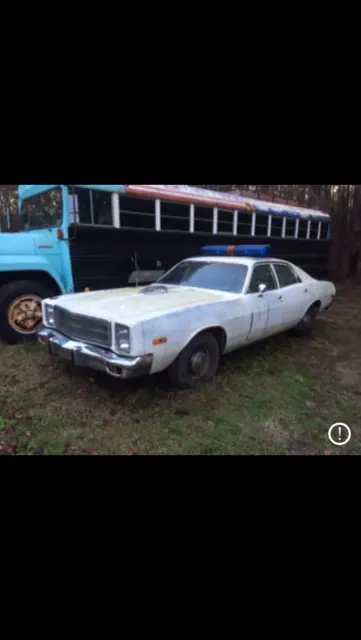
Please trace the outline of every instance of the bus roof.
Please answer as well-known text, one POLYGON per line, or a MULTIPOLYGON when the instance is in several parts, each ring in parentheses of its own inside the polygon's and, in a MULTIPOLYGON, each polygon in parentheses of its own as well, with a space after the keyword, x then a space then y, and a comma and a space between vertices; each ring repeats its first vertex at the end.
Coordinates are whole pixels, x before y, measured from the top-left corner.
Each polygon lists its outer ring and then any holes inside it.
MULTIPOLYGON (((309 209, 295 205, 281 204, 270 201, 265 201, 236 194, 220 192, 183 185, 73 185, 80 187, 97 190, 122 193, 132 196, 157 199, 182 204, 193 204, 197 206, 214 207, 230 210, 237 210, 245 212, 253 212, 304 219, 311 219, 317 221, 331 221, 330 215, 314 209, 309 209)), ((19 198, 24 199, 46 191, 61 185, 19 185, 19 198)))
POLYGON ((331 219, 330 215, 314 209, 308 209, 300 206, 294 205, 279 204, 271 201, 265 201, 251 198, 230 193, 223 193, 189 186, 177 185, 126 185, 125 191, 130 195, 157 198, 174 202, 204 206, 217 207, 227 209, 263 213, 275 215, 326 221, 331 219))
MULTIPOLYGON (((18 190, 19 198, 24 199, 47 191, 62 185, 19 185, 18 190)), ((112 192, 125 192, 125 185, 107 185, 73 185, 75 186, 97 190, 102 190, 112 192)))

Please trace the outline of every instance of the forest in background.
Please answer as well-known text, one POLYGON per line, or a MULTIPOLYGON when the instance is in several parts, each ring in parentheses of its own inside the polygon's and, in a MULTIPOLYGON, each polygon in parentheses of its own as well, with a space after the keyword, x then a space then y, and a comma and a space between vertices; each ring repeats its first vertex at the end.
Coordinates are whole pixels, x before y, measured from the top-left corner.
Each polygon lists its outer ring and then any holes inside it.
MULTIPOLYGON (((319 209, 331 215, 333 222, 333 238, 330 259, 330 270, 339 277, 354 275, 361 272, 361 185, 194 185, 201 187, 226 192, 235 191, 241 194, 268 199, 274 201, 281 202, 319 209)), ((2 230, 6 229, 7 220, 17 215, 17 191, 18 185, 0 185, 0 213, 2 230)))

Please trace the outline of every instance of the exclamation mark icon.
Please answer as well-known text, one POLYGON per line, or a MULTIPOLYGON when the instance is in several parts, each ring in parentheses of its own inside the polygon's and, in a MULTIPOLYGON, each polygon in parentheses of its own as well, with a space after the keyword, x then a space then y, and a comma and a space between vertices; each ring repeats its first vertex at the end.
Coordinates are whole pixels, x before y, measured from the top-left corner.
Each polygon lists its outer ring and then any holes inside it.
POLYGON ((351 429, 347 424, 339 422, 340 423, 335 423, 329 428, 328 433, 328 437, 331 443, 337 446, 344 446, 350 441, 351 437, 351 429))

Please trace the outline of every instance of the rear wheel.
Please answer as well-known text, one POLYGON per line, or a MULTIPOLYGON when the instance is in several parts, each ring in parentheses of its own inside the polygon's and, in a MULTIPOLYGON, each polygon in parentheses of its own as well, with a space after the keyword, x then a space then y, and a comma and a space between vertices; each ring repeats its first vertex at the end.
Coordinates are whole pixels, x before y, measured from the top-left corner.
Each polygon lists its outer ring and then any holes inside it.
POLYGON ((196 336, 184 349, 168 369, 168 375, 171 382, 174 386, 181 389, 194 388, 197 383, 210 380, 215 374, 219 365, 220 355, 220 350, 219 345, 215 337, 211 333, 205 332, 196 336))
POLYGON ((55 295, 53 291, 43 284, 31 281, 21 281, 8 284, 0 288, 0 337, 9 344, 14 344, 18 342, 33 340, 36 338, 37 331, 42 323, 42 314, 41 303, 42 299, 55 295))
POLYGON ((297 336, 302 337, 306 337, 312 334, 318 310, 319 310, 317 306, 313 305, 313 306, 309 308, 299 324, 295 327, 294 332, 297 336))

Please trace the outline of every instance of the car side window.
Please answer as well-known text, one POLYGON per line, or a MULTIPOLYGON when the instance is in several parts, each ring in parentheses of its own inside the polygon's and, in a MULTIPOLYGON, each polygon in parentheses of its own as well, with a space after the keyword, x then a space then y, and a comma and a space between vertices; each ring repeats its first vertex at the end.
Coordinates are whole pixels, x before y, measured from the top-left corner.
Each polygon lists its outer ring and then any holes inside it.
POLYGON ((279 283, 281 288, 300 283, 301 281, 297 275, 292 268, 287 265, 274 263, 273 266, 276 272, 279 283))
POLYGON ((254 267, 250 283, 248 290, 248 293, 259 293, 259 284, 265 284, 267 288, 266 290, 268 291, 277 289, 277 284, 273 273, 270 264, 261 264, 254 267))

